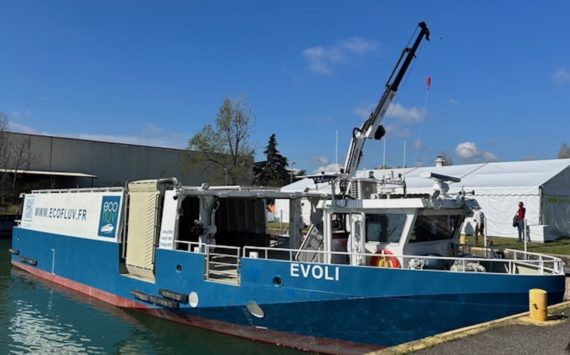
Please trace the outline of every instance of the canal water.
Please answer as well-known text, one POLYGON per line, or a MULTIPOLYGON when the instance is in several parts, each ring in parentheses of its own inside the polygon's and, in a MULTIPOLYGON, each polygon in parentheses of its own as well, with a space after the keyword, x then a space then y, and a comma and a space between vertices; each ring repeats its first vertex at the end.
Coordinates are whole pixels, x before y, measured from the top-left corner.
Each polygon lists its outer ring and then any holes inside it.
POLYGON ((245 353, 270 354, 293 354, 298 352, 276 346, 254 342, 186 326, 156 318, 144 314, 115 307, 84 295, 40 279, 27 273, 11 267, 9 250, 10 239, 0 239, 0 324, 3 328, 0 332, 0 353, 27 354, 31 353, 44 354, 74 354, 79 353, 100 354, 212 354, 245 353))

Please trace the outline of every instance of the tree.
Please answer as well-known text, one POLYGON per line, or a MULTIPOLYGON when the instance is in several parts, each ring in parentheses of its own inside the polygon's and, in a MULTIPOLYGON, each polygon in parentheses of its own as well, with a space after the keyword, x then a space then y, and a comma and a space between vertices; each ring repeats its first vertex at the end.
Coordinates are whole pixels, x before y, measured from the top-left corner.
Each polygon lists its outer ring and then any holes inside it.
POLYGON ((6 187, 8 176, 7 172, 3 169, 8 169, 9 153, 9 144, 8 137, 6 133, 8 126, 8 121, 7 116, 4 112, 0 112, 0 169, 2 169, 0 172, 0 203, 5 199, 6 195, 6 187))
POLYGON ((219 109, 215 122, 215 127, 209 124, 205 125, 200 132, 194 135, 189 141, 188 150, 196 152, 192 156, 191 161, 200 163, 212 164, 229 177, 232 184, 237 184, 243 181, 247 177, 250 170, 253 157, 253 151, 250 147, 248 142, 251 130, 251 112, 242 96, 234 100, 226 97, 219 109))
POLYGON ((30 165, 34 159, 31 149, 29 139, 13 139, 6 133, 9 126, 9 122, 6 114, 0 111, 0 197, 4 202, 17 199, 18 193, 16 183, 23 170, 29 169, 30 165))
POLYGON ((10 144, 10 167, 13 171, 12 182, 11 186, 13 195, 16 193, 16 182, 19 174, 21 170, 25 170, 29 169, 31 162, 31 152, 30 141, 31 140, 27 139, 18 143, 10 144))
POLYGON ((560 147, 557 158, 560 159, 565 159, 570 158, 570 147, 565 143, 560 147))
POLYGON ((288 159, 281 154, 277 149, 276 135, 272 134, 264 151, 266 156, 266 160, 260 164, 260 168, 255 176, 256 184, 266 186, 283 186, 289 183, 292 178, 293 172, 288 170, 288 159))
POLYGON ((5 132, 7 131, 8 127, 8 121, 7 116, 4 112, 0 112, 0 168, 5 168, 7 161, 8 140, 7 136, 5 132))

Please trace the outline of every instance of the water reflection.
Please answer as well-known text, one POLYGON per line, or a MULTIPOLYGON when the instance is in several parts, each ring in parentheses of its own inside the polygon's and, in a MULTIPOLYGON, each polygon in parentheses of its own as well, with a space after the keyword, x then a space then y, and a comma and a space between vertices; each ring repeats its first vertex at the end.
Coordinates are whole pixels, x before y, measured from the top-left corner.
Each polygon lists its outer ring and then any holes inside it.
POLYGON ((190 327, 159 319, 140 313, 121 309, 40 279, 23 271, 10 267, 8 250, 9 240, 0 240, 0 324, 4 325, 5 331, 0 332, 0 349, 6 349, 13 354, 45 353, 69 354, 85 353, 94 354, 107 353, 130 354, 199 354, 246 353, 278 354, 297 353, 292 350, 254 342, 190 327))

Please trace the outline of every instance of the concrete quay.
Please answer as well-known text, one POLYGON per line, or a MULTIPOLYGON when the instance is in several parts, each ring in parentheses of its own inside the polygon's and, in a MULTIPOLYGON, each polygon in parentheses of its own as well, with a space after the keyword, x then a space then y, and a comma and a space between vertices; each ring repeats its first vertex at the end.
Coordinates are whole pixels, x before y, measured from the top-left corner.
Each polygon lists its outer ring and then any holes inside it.
POLYGON ((373 354, 439 354, 534 354, 570 354, 570 301, 548 307, 548 322, 535 322, 530 319, 527 312, 472 326, 455 330, 388 348, 378 351, 373 354))

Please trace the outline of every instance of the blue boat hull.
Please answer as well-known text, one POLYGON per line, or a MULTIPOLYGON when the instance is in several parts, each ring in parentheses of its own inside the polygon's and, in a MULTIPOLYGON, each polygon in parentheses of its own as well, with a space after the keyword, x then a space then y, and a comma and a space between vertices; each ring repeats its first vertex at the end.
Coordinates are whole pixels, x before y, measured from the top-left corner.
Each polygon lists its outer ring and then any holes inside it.
POLYGON ((120 274, 120 244, 38 232, 15 227, 12 249, 17 250, 20 255, 12 255, 14 265, 122 307, 140 308, 162 317, 228 333, 307 349, 328 351, 332 349, 316 345, 346 346, 362 350, 357 344, 375 347, 389 346, 469 325, 525 311, 528 307, 528 289, 540 288, 548 291, 550 304, 562 302, 565 286, 564 276, 539 276, 395 269, 333 265, 296 264, 283 261, 243 258, 240 263, 240 285, 232 285, 204 280, 205 263, 203 254, 157 249, 155 256, 155 283, 146 282, 120 274), (170 309, 144 302, 134 297, 132 291, 138 291, 150 295, 159 295, 160 288, 186 295, 193 292, 200 297, 197 307, 192 307, 187 303, 181 303, 177 309, 170 309), (253 300, 265 314, 262 318, 255 317, 245 307, 253 300), (31 267, 30 261, 37 263, 31 267))

